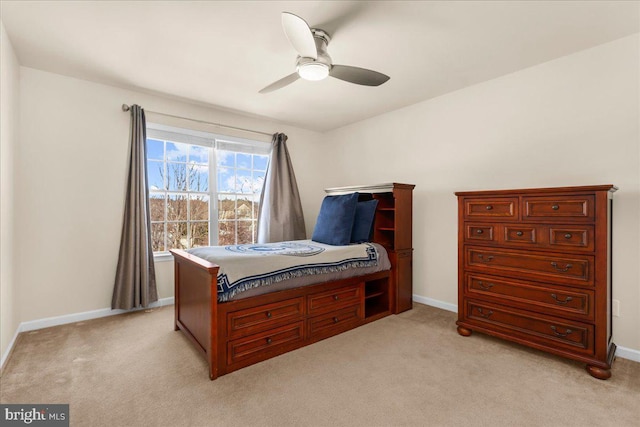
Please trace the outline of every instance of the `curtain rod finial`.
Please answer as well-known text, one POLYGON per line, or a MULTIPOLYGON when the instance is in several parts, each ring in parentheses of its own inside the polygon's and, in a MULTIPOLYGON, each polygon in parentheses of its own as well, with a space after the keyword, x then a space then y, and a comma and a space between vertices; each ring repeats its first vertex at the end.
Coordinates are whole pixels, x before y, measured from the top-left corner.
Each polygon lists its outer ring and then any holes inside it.
POLYGON ((122 111, 124 111, 125 112, 130 110, 130 107, 126 104, 122 104, 122 111))

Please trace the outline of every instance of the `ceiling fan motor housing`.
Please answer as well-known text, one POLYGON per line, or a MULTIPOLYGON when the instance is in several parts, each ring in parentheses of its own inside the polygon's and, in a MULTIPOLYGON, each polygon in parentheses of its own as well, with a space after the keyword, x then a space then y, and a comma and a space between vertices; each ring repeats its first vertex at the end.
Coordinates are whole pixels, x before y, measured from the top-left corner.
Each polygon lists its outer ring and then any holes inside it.
POLYGON ((317 55, 317 59, 307 57, 297 56, 296 68, 301 77, 308 78, 304 76, 304 70, 301 74, 300 70, 306 67, 311 68, 322 68, 326 69, 327 75, 332 65, 332 60, 327 51, 327 47, 331 37, 323 30, 313 28, 311 31, 314 37, 314 41, 316 45, 317 55))

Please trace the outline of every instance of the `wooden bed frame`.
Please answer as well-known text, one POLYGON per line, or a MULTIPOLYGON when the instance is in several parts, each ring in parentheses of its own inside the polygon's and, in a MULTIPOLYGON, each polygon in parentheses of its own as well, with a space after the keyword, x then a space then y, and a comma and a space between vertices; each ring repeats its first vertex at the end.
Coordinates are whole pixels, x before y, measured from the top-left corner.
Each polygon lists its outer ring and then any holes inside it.
POLYGON ((350 187, 325 190, 330 194, 341 194, 358 191, 362 200, 374 198, 379 200, 375 218, 373 241, 386 247, 392 266, 391 270, 340 280, 327 282, 221 303, 217 301, 217 277, 219 266, 181 250, 172 250, 175 266, 175 329, 183 332, 207 360, 211 380, 228 373, 376 320, 411 308, 411 192, 414 186, 406 184, 385 184, 376 186, 350 187), (407 234, 409 247, 399 247, 407 243, 407 234))

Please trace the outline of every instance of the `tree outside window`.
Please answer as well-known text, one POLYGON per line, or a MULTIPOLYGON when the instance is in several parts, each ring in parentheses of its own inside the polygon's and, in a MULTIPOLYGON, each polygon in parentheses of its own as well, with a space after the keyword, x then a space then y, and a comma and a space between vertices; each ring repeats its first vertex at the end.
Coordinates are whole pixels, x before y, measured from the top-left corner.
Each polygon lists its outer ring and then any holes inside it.
POLYGON ((255 243, 257 236, 256 230, 260 196, 268 163, 268 155, 229 151, 229 144, 225 144, 225 150, 216 150, 212 147, 177 142, 169 139, 147 138, 147 170, 149 181, 152 246, 154 252, 163 252, 172 249, 185 249, 202 246, 255 243), (216 185, 210 185, 215 177, 216 185), (217 216, 214 210, 217 205, 217 216))

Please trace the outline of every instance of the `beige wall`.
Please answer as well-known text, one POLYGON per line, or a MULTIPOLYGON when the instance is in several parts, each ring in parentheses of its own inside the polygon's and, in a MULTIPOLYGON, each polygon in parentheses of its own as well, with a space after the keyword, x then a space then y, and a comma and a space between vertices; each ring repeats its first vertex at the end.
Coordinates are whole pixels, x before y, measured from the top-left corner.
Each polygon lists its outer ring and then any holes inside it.
POLYGON ((0 169, 0 339, 0 357, 4 357, 10 342, 15 334, 19 325, 18 312, 15 308, 17 289, 14 271, 14 208, 15 166, 14 159, 18 141, 19 76, 19 63, 5 29, 4 25, 0 20, 0 169))
POLYGON ((414 204, 414 294, 456 305, 457 285, 457 216, 455 191, 597 184, 615 184, 621 189, 615 194, 614 231, 614 298, 621 302, 621 316, 614 319, 614 334, 617 345, 640 350, 640 278, 638 266, 640 257, 640 228, 639 37, 635 35, 565 57, 333 131, 325 137, 335 173, 325 179, 322 185, 343 185, 392 181, 416 184, 414 204))
MULTIPOLYGON (((20 290, 19 311, 22 322, 110 307, 120 238, 125 190, 129 129, 129 114, 121 111, 121 103, 138 104, 147 110, 161 112, 269 132, 283 131, 289 136, 289 147, 294 164, 298 165, 300 186, 304 188, 316 188, 315 178, 318 166, 313 160, 319 137, 317 133, 170 99, 112 87, 21 67, 21 130, 19 150, 19 161, 16 165, 16 230, 20 230, 20 239, 16 241, 17 251, 16 268, 20 290)), ((159 298, 173 297, 173 268, 171 262, 157 263, 159 298)), ((305 211, 317 211, 314 191, 302 193, 305 211)), ((149 112, 148 121, 169 122, 149 112)), ((221 132, 219 128, 208 129, 221 132)))
MULTIPOLYGON (((633 36, 474 86, 324 134, 148 94, 84 81, 27 68, 20 68, 20 144, 11 144, 16 152, 14 230, 20 230, 20 239, 14 239, 13 286, 5 289, 3 268, 2 342, 5 346, 5 323, 12 330, 21 322, 109 307, 119 243, 127 160, 129 116, 120 110, 121 103, 138 103, 148 111, 158 111, 270 132, 283 131, 289 135, 289 146, 298 177, 309 236, 312 230, 325 187, 396 181, 416 184, 414 211, 414 294, 450 304, 456 304, 456 200, 452 192, 462 190, 616 183, 621 188, 615 197, 614 258, 614 297, 621 301, 621 316, 615 319, 614 331, 618 345, 640 350, 640 265, 640 150, 638 122, 638 36, 633 36), (13 314, 5 312, 5 292, 20 289, 13 314)), ((172 263, 157 263, 160 298, 172 297, 172 263)), ((5 51, 3 43, 3 149, 5 145, 5 51)), ((150 114, 149 121, 167 122, 150 114)), ((18 133, 14 125, 11 142, 18 133)), ((16 71, 9 81, 18 81, 16 71)), ((17 83, 9 84, 17 92, 17 83)))

